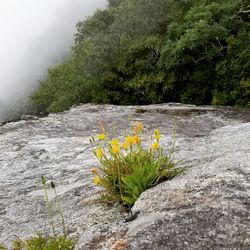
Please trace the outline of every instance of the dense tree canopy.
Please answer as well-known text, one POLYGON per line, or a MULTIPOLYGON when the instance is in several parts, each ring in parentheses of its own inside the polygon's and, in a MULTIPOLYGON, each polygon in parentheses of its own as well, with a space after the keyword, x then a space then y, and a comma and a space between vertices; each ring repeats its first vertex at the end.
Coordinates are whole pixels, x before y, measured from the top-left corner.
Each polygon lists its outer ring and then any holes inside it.
POLYGON ((141 104, 158 103, 174 101, 187 103, 202 104, 227 105, 250 106, 250 7, 247 0, 109 0, 108 7, 104 10, 99 10, 91 17, 77 24, 77 32, 71 56, 67 61, 55 68, 49 70, 47 80, 41 83, 40 87, 32 96, 33 101, 39 104, 50 113, 65 110, 73 104, 90 102, 99 103, 130 104, 141 104))

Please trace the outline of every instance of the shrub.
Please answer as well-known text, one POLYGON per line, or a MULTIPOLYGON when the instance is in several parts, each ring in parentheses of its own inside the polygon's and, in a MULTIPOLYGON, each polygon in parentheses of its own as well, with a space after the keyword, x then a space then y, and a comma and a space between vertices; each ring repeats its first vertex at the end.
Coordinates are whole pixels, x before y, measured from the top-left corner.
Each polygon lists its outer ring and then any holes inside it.
POLYGON ((174 162, 172 158, 172 152, 164 156, 163 149, 160 145, 160 138, 161 136, 159 130, 154 130, 154 136, 150 137, 152 142, 150 148, 144 148, 142 144, 143 136, 143 128, 142 123, 139 122, 130 133, 125 133, 125 139, 120 143, 120 138, 110 138, 105 128, 102 128, 102 131, 97 138, 92 137, 91 142, 94 147, 94 152, 100 163, 100 167, 91 169, 94 175, 93 183, 104 188, 104 191, 102 197, 106 202, 117 202, 127 206, 132 206, 138 198, 142 192, 165 180, 172 178, 178 174, 182 169, 177 167, 177 162, 174 162))

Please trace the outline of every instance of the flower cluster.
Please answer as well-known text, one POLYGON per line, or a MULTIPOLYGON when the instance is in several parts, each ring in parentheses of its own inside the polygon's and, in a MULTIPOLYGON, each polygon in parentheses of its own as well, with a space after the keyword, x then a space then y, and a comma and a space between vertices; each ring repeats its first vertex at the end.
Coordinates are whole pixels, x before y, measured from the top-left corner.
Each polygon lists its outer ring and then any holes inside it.
POLYGON ((125 137, 121 138, 115 137, 111 139, 104 126, 101 127, 101 133, 95 137, 92 137, 91 142, 94 147, 94 153, 100 163, 101 166, 92 168, 92 172, 94 176, 93 182, 96 185, 102 186, 112 201, 117 201, 127 205, 132 205, 142 192, 151 187, 169 175, 168 169, 174 167, 169 157, 163 155, 163 150, 160 145, 161 134, 158 129, 154 130, 150 147, 148 149, 144 149, 142 145, 144 128, 142 123, 138 122, 129 133, 125 133, 125 137), (166 166, 163 169, 162 166, 166 166))
MULTIPOLYGON (((109 141, 109 137, 107 135, 105 130, 97 136, 98 141, 103 141, 107 142, 108 146, 108 150, 111 156, 117 156, 121 153, 121 149, 123 149, 126 151, 131 150, 129 151, 133 151, 133 146, 137 145, 139 148, 141 145, 141 137, 143 133, 143 124, 139 121, 136 126, 133 129, 133 134, 128 134, 120 144, 120 139, 116 138, 113 138, 113 139, 109 141)), ((154 129, 155 138, 156 142, 155 140, 151 145, 151 149, 154 150, 159 150, 160 147, 159 142, 161 137, 160 133, 158 129, 156 129, 155 131, 154 129)), ((95 153, 96 157, 100 160, 107 156, 101 143, 98 143, 99 147, 95 149, 95 153)))

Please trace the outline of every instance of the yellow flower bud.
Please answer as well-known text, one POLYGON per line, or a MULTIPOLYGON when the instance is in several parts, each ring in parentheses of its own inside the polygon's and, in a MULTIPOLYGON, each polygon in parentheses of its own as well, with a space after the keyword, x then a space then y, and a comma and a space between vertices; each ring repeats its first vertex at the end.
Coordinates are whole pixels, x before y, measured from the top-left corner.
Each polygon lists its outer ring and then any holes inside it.
POLYGON ((159 142, 159 141, 161 137, 160 133, 158 129, 154 130, 154 131, 157 142, 159 142))
POLYGON ((105 129, 105 125, 104 121, 99 121, 99 128, 100 130, 104 130, 105 129))
POLYGON ((91 171, 93 174, 97 175, 98 172, 96 167, 93 167, 91 170, 91 171))
POLYGON ((131 147, 133 145, 135 141, 134 142, 134 137, 132 136, 127 136, 125 139, 125 140, 131 147))
POLYGON ((122 148, 126 150, 128 149, 129 145, 126 141, 122 143, 122 148))
POLYGON ((138 122, 137 124, 133 129, 134 134, 138 134, 139 133, 137 132, 142 133, 143 129, 143 126, 141 122, 138 122))
POLYGON ((139 145, 141 140, 139 136, 137 135, 135 135, 134 138, 134 142, 138 145, 139 145))
POLYGON ((118 146, 112 146, 112 151, 115 155, 119 154, 120 151, 120 147, 118 146))
POLYGON ((138 133, 138 129, 136 125, 133 129, 134 134, 137 134, 138 133))
POLYGON ((114 139, 109 143, 113 146, 119 146, 119 139, 114 139))
POLYGON ((99 176, 95 175, 93 179, 93 183, 96 185, 100 185, 101 184, 101 180, 99 176))
POLYGON ((104 153, 103 148, 99 148, 95 150, 95 154, 99 160, 100 159, 102 158, 104 153))
POLYGON ((158 142, 154 142, 153 144, 152 142, 151 148, 154 150, 158 150, 160 147, 158 142))
POLYGON ((139 132, 142 132, 143 130, 143 124, 140 122, 137 123, 137 128, 139 132))
POLYGON ((99 140, 105 140, 106 139, 106 135, 103 133, 101 134, 99 134, 98 137, 99 140))

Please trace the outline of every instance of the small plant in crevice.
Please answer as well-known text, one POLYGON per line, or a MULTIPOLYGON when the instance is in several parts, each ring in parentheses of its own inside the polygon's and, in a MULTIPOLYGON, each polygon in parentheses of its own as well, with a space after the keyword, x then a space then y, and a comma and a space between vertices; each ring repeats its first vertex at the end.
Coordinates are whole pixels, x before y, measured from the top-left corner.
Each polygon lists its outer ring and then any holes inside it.
POLYGON ((18 239, 13 242, 13 249, 16 250, 73 250, 74 248, 74 242, 71 240, 62 236, 53 237, 51 236, 47 237, 42 233, 37 233, 37 235, 33 237, 26 240, 18 239))
MULTIPOLYGON (((56 188, 55 182, 51 181, 51 188, 53 189, 55 196, 55 201, 57 209, 60 215, 62 226, 64 237, 67 238, 67 231, 63 214, 61 209, 60 200, 57 193, 56 188)), ((56 236, 55 227, 54 228, 54 223, 51 210, 51 204, 49 200, 48 195, 47 189, 46 180, 44 176, 41 176, 41 180, 45 194, 45 198, 47 206, 48 212, 49 218, 50 216, 51 225, 54 237, 56 236)))
POLYGON ((0 244, 0 250, 7 250, 7 248, 2 244, 0 244))
POLYGON ((47 203, 48 215, 50 219, 51 223, 51 225, 54 238, 56 236, 54 222, 52 216, 51 208, 51 204, 49 200, 48 195, 46 183, 46 180, 44 176, 41 176, 41 180, 43 187, 45 195, 46 205, 47 203))
POLYGON ((55 196, 57 209, 60 215, 62 224, 63 233, 65 238, 67 238, 67 231, 64 218, 63 214, 61 209, 60 200, 57 193, 55 184, 52 180, 51 185, 51 186, 54 192, 55 196))
POLYGON ((155 128, 153 135, 151 138, 151 144, 149 148, 143 147, 142 142, 144 139, 143 128, 143 124, 139 122, 134 128, 130 127, 130 132, 125 131, 125 135, 122 139, 115 137, 110 138, 104 125, 101 129, 101 133, 96 138, 92 137, 90 141, 94 148, 94 153, 100 163, 100 167, 95 167, 91 170, 94 176, 93 183, 104 188, 102 199, 109 203, 117 202, 127 206, 132 206, 139 197, 141 193, 163 181, 170 179, 174 177, 184 169, 178 166, 178 162, 174 161, 172 156, 173 150, 166 155, 164 154, 163 149, 160 144, 161 134, 159 130, 155 128))
MULTIPOLYGON (((14 250, 74 250, 75 243, 72 239, 68 238, 64 217, 61 209, 60 202, 56 189, 55 183, 51 181, 51 186, 54 191, 55 197, 56 206, 61 218, 63 233, 63 235, 56 234, 55 225, 52 214, 51 207, 52 209, 51 203, 49 200, 46 181, 46 178, 42 175, 41 180, 45 195, 45 199, 52 230, 53 236, 47 236, 42 232, 38 232, 37 235, 26 240, 23 240, 18 237, 15 238, 18 238, 14 241, 12 246, 14 250)), ((1 247, 0 245, 0 249, 8 249, 3 247, 1 247)))

